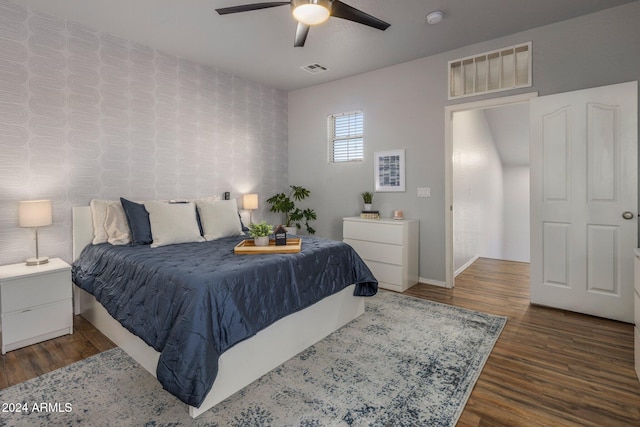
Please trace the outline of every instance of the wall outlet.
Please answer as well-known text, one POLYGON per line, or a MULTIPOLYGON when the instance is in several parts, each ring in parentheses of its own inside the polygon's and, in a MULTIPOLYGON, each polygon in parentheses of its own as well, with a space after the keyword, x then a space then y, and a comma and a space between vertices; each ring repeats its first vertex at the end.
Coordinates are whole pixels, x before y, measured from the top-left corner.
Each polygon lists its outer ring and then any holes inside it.
POLYGON ((430 187, 418 187, 417 190, 417 197, 422 198, 426 198, 431 197, 431 191, 430 187))

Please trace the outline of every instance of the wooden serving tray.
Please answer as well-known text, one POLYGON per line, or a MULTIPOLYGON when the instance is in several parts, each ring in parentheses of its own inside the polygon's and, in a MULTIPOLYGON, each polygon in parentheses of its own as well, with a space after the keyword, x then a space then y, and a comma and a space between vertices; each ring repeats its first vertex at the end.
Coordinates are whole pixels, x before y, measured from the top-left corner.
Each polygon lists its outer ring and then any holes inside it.
POLYGON ((253 239, 248 240, 244 240, 236 245, 234 248, 234 253, 239 254, 263 254, 286 253, 296 253, 301 251, 301 238, 287 238, 287 244, 278 246, 275 245, 275 240, 270 239, 269 246, 255 246, 253 239))

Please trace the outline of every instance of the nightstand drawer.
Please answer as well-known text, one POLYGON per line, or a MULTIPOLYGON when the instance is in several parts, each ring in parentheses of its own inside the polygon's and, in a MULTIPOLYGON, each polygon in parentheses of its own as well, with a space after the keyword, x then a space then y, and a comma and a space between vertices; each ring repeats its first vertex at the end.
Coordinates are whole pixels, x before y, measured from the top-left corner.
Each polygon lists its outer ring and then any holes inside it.
POLYGON ((3 346, 8 346, 14 343, 25 340, 59 330, 71 328, 73 320, 72 315, 71 299, 66 300, 32 309, 24 309, 26 311, 3 315, 2 320, 2 342, 3 346))
POLYGON ((31 276, 7 280, 2 283, 2 288, 1 309, 3 314, 17 312, 26 308, 33 307, 57 301, 70 299, 72 298, 71 277, 70 271, 66 270, 31 276))
POLYGON ((344 239, 344 242, 352 246, 361 258, 366 261, 369 260, 387 263, 389 264, 402 265, 403 261, 403 247, 395 245, 378 243, 367 241, 344 239))

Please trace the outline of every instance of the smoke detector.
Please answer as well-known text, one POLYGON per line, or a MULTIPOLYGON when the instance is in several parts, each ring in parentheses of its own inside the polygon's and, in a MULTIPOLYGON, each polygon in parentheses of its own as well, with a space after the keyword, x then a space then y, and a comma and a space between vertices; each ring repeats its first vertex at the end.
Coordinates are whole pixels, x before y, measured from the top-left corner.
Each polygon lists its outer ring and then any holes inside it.
POLYGON ((441 11, 433 11, 428 14, 426 18, 427 23, 431 24, 435 24, 440 23, 443 19, 444 13, 441 11))

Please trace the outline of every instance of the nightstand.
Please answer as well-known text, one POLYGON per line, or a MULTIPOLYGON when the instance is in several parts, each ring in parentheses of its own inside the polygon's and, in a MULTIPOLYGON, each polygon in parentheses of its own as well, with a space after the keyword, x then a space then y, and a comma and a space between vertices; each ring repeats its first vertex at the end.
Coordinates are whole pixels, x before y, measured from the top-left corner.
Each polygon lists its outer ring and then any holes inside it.
POLYGON ((28 266, 24 263, 0 266, 0 308, 1 330, 0 340, 2 347, 2 354, 12 350, 64 335, 73 333, 72 291, 71 272, 71 267, 61 259, 53 258, 46 264, 35 266, 28 266))

